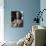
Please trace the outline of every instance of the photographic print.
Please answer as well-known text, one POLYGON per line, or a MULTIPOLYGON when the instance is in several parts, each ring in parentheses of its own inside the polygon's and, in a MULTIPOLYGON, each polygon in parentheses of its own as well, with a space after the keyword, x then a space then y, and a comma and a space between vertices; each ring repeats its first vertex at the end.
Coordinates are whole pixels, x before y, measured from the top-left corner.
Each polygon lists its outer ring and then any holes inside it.
POLYGON ((11 23, 12 27, 23 27, 23 11, 11 11, 11 23))

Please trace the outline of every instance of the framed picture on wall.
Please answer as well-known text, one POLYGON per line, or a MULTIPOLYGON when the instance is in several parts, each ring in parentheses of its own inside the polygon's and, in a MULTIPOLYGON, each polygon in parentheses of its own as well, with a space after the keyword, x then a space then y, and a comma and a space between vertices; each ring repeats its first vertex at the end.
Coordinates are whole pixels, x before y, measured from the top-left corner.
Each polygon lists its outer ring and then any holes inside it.
POLYGON ((14 27, 23 27, 23 11, 11 11, 11 26, 14 27))

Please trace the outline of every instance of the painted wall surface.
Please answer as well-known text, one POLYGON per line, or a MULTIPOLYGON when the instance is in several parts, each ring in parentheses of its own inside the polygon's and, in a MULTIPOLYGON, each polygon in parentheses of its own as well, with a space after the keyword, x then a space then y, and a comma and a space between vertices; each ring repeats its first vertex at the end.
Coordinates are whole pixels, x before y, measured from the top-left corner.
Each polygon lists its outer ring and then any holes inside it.
POLYGON ((10 41, 17 41, 21 38, 25 36, 29 31, 31 31, 32 26, 32 22, 34 18, 35 16, 36 18, 36 14, 35 13, 39 11, 40 7, 40 0, 4 0, 4 21, 5 19, 4 24, 4 32, 5 38, 4 36, 5 40, 10 41), (17 10, 21 10, 20 11, 22 10, 24 13, 24 27, 22 28, 12 28, 11 25, 11 13, 12 9, 13 11, 17 10))
POLYGON ((0 42, 2 43, 4 40, 4 7, 3 9, 4 5, 4 0, 0 0, 0 42))
MULTIPOLYGON (((46 10, 43 12, 42 18, 43 16, 43 23, 41 20, 40 25, 42 25, 46 27, 46 10)), ((46 0, 41 0, 40 3, 40 7, 41 11, 44 9, 46 9, 46 4, 46 0)))

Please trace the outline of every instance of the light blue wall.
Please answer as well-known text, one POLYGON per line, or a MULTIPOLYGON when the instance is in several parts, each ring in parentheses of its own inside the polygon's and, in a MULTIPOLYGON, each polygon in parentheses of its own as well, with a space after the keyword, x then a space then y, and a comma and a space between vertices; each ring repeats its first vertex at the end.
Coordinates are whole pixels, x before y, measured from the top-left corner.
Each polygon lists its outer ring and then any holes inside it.
POLYGON ((31 29, 32 25, 32 21, 35 16, 36 18, 36 16, 35 12, 38 11, 39 11, 40 7, 40 0, 4 0, 4 21, 5 19, 4 24, 5 27, 4 28, 4 32, 5 38, 4 36, 5 40, 10 41, 17 41, 21 38, 25 36, 31 29), (11 25, 11 11, 14 10, 14 11, 18 9, 24 11, 24 27, 22 28, 12 28, 11 25))
MULTIPOLYGON (((41 20, 40 25, 41 25, 46 27, 46 10, 43 12, 42 18, 43 16, 43 23, 41 20)), ((46 0, 41 0, 40 3, 40 10, 43 11, 41 10, 46 9, 46 4, 46 0)))

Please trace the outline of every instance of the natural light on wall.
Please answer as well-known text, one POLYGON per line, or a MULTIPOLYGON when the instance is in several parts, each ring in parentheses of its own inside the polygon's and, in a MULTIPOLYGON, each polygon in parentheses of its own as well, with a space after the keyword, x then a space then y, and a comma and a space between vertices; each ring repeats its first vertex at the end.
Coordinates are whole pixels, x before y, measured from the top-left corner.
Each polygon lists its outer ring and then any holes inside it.
POLYGON ((3 42, 4 40, 4 0, 0 0, 0 42, 3 42))

